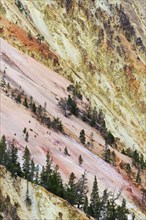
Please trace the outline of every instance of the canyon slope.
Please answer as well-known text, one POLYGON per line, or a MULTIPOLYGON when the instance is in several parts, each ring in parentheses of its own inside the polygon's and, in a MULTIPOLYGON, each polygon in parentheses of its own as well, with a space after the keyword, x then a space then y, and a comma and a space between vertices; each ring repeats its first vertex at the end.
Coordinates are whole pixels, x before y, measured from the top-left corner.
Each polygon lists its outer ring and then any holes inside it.
MULTIPOLYGON (((144 220, 146 211, 142 199, 141 189, 146 187, 145 177, 146 170, 141 171, 141 184, 135 183, 137 169, 133 164, 132 158, 121 153, 123 149, 137 150, 146 160, 145 135, 144 137, 145 121, 145 86, 146 61, 145 56, 146 50, 145 31, 145 9, 143 0, 128 1, 124 0, 95 0, 89 1, 73 0, 42 0, 33 1, 19 0, 1 0, 0 5, 0 53, 1 58, 0 65, 1 84, 0 117, 1 123, 0 136, 6 135, 8 146, 13 140, 19 151, 19 159, 21 164, 24 150, 27 145, 36 164, 43 166, 46 162, 46 154, 48 150, 53 158, 53 164, 59 166, 59 170, 63 179, 66 184, 71 172, 75 173, 77 180, 86 171, 88 180, 89 196, 91 192, 94 176, 97 175, 100 196, 105 188, 112 191, 116 195, 122 188, 122 193, 118 200, 119 205, 124 197, 130 212, 135 214, 135 219, 144 220), (77 100, 77 104, 83 112, 87 110, 87 106, 95 107, 98 111, 102 111, 104 115, 107 129, 111 132, 115 139, 115 145, 107 147, 116 154, 116 166, 103 161, 103 153, 106 147, 105 140, 100 131, 91 126, 79 117, 73 115, 66 117, 58 102, 72 93, 66 89, 71 85, 78 85, 83 98, 77 100), (11 90, 27 95, 28 99, 33 98, 37 106, 45 106, 47 115, 51 120, 58 117, 62 122, 65 133, 57 132, 41 123, 31 111, 22 104, 16 102, 11 90), (92 132, 94 146, 92 150, 86 145, 81 144, 79 137, 81 129, 85 130, 87 144, 90 140, 92 132), (131 177, 126 173, 121 164, 130 164, 132 172, 131 177), (29 133, 29 138, 27 143, 23 131, 25 127, 29 133), (83 161, 81 166, 78 161, 79 155, 82 155, 83 161), (63 154, 66 146, 70 156, 63 154), (8 92, 7 84, 11 87, 8 92)), ((76 211, 77 219, 88 219, 85 215, 62 200, 41 187, 29 183, 34 203, 31 210, 24 206, 22 198, 26 189, 26 180, 18 178, 18 184, 4 168, 0 166, 1 188, 2 199, 8 202, 11 211, 15 203, 19 203, 18 216, 22 219, 31 219, 35 218, 46 219, 49 212, 53 219, 73 220, 72 216, 76 211), (10 187, 14 183, 14 188, 12 195, 10 187), (5 199, 7 194, 10 199, 5 199), (22 213, 25 208, 26 212, 22 213)), ((128 218, 131 220, 131 213, 128 218)))
MULTIPOLYGON (((123 188, 122 194, 119 199, 119 203, 123 198, 126 198, 127 204, 131 212, 139 213, 139 216, 143 216, 137 205, 137 204, 142 202, 142 195, 139 188, 134 184, 123 174, 121 169, 116 169, 101 158, 105 145, 105 141, 98 131, 80 119, 73 116, 66 118, 58 105, 58 101, 61 97, 65 97, 68 93, 66 89, 69 84, 69 81, 36 61, 20 52, 1 39, 1 73, 6 72, 4 78, 6 82, 10 84, 11 88, 19 89, 27 94, 28 97, 32 96, 35 102, 43 106, 46 101, 46 110, 51 118, 58 117, 62 120, 65 132, 65 135, 47 128, 37 120, 29 110, 21 104, 16 102, 11 94, 5 93, 5 89, 2 89, 1 94, 1 134, 5 134, 9 141, 9 144, 13 139, 19 151, 20 162, 21 161, 23 152, 26 145, 27 145, 35 162, 40 165, 45 165, 46 157, 48 150, 53 158, 54 165, 59 165, 60 171, 64 180, 67 181, 71 172, 74 172, 78 179, 86 169, 87 173, 89 191, 90 193, 95 174, 97 176, 100 192, 101 194, 106 187, 116 193, 117 193, 123 188), (94 153, 88 149, 79 142, 79 133, 82 128, 84 128, 86 133, 86 138, 88 141, 92 130, 94 137, 94 153), (29 132, 29 139, 27 143, 23 131, 25 127, 29 132), (82 155, 83 161, 82 167, 79 165, 78 160, 79 155, 82 155), (70 156, 64 156, 64 150, 67 146, 70 156)), ((120 153, 115 149, 119 162, 122 161, 132 164, 132 160, 128 157, 120 153)), ((81 105, 88 101, 84 96, 81 105)), ((144 173, 142 174, 143 179, 142 183, 144 184, 144 173)))

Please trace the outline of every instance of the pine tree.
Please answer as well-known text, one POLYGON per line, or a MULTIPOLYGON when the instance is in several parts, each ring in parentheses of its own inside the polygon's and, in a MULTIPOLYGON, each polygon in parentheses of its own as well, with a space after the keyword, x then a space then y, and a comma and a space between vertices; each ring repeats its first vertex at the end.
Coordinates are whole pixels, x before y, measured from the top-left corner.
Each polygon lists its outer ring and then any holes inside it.
POLYGON ((112 151, 111 156, 111 162, 114 167, 116 164, 116 156, 115 151, 112 151))
POLYGON ((21 94, 18 94, 18 95, 15 100, 16 100, 17 103, 21 103, 21 94))
POLYGON ((110 163, 111 157, 110 149, 105 148, 103 158, 106 162, 110 163))
POLYGON ((26 145, 24 152, 23 159, 23 172, 24 178, 28 180, 29 182, 31 179, 31 157, 29 149, 28 149, 26 145))
POLYGON ((37 113, 36 112, 37 109, 35 104, 34 101, 31 108, 33 113, 37 113))
POLYGON ((80 142, 83 144, 85 144, 86 139, 85 136, 85 132, 83 128, 80 133, 79 139, 80 137, 80 142))
POLYGON ((93 133, 92 131, 89 138, 90 138, 90 142, 91 150, 94 146, 93 142, 94 144, 93 133))
POLYGON ((30 108, 32 108, 33 102, 33 98, 34 97, 30 96, 30 104, 29 102, 30 108))
POLYGON ((46 112, 47 104, 48 103, 44 102, 43 112, 43 116, 46 116, 46 112))
POLYGON ((88 191, 87 182, 86 172, 84 172, 79 180, 77 184, 77 200, 76 205, 77 203, 78 208, 80 208, 80 206, 84 204, 86 195, 88 191))
POLYGON ((123 148, 121 152, 122 154, 126 155, 124 148, 123 148))
POLYGON ((23 104, 26 108, 30 107, 28 106, 27 97, 25 97, 23 103, 23 104))
POLYGON ((39 165, 37 165, 35 171, 35 178, 34 182, 35 184, 39 184, 40 183, 39 178, 39 165))
POLYGON ((20 164, 18 161, 18 150, 14 145, 14 143, 12 143, 9 150, 9 159, 7 163, 7 167, 10 172, 11 172, 12 176, 22 176, 22 174, 20 164))
POLYGON ((66 146, 64 149, 64 155, 66 156, 70 156, 70 153, 69 155, 68 150, 66 146))
POLYGON ((64 188, 61 176, 59 172, 58 171, 58 166, 56 166, 54 170, 52 172, 48 179, 48 181, 47 190, 51 191, 53 193, 58 196, 62 197, 63 199, 64 195, 64 188))
POLYGON ((25 135, 27 130, 26 129, 26 126, 23 130, 23 132, 25 135))
POLYGON ((42 116, 42 110, 43 112, 42 107, 40 104, 37 110, 39 118, 40 117, 42 116))
POLYGON ((84 207, 83 205, 83 210, 87 215, 88 213, 88 207, 89 209, 88 204, 88 198, 89 197, 85 196, 84 207))
POLYGON ((41 185, 47 189, 47 187, 48 177, 47 179, 48 176, 46 172, 45 168, 43 165, 42 170, 40 174, 40 185, 41 185))
POLYGON ((144 158, 143 154, 140 154, 139 163, 140 163, 140 167, 143 171, 144 168, 146 168, 146 163, 144 162, 144 158))
POLYGON ((98 187, 97 180, 97 179, 95 175, 94 179, 92 191, 90 201, 90 205, 91 215, 95 218, 97 218, 99 214, 99 208, 100 200, 98 187))
POLYGON ((79 163, 80 167, 81 166, 83 162, 83 159, 81 155, 80 154, 78 159, 79 163))
POLYGON ((7 86, 8 91, 10 89, 11 89, 10 83, 8 81, 7 86))
POLYGON ((108 200, 107 207, 107 215, 106 219, 109 220, 117 219, 117 213, 115 201, 112 197, 111 199, 108 200))
POLYGON ((35 165, 33 160, 31 158, 30 171, 30 181, 33 182, 34 182, 35 172, 35 165))
POLYGON ((129 163, 127 163, 126 166, 126 171, 128 175, 129 177, 131 172, 131 167, 129 163))
POLYGON ((52 163, 53 161, 50 155, 49 150, 46 156, 46 165, 45 169, 48 176, 51 174, 52 170, 52 163))
POLYGON ((136 177, 136 181, 137 183, 141 183, 140 170, 138 170, 136 177))
POLYGON ((115 141, 115 139, 111 132, 109 131, 105 139, 107 144, 110 145, 112 145, 115 141))
POLYGON ((128 219, 127 214, 129 214, 129 212, 127 208, 126 207, 126 201, 124 198, 122 201, 122 205, 117 207, 117 219, 120 220, 127 220, 128 219))
POLYGON ((67 101, 67 105, 68 109, 73 115, 78 116, 79 110, 77 106, 77 104, 75 100, 76 99, 73 99, 69 94, 67 101))
POLYGON ((90 125, 93 127, 96 125, 98 115, 97 112, 96 108, 95 106, 92 112, 90 125))
POLYGON ((64 132, 62 131, 64 131, 63 126, 61 120, 57 117, 56 119, 54 116, 52 123, 52 128, 56 131, 64 132))
POLYGON ((6 139, 4 135, 3 135, 0 141, 0 164, 2 165, 6 165, 7 161, 7 152, 6 139))
POLYGON ((137 151, 138 150, 134 150, 133 154, 132 155, 132 164, 136 166, 137 166, 137 163, 139 163, 139 155, 137 151))
POLYGON ((25 141, 28 142, 29 135, 27 130, 26 134, 25 141))
POLYGON ((77 190, 77 184, 75 180, 76 180, 76 178, 73 172, 70 174, 69 180, 67 186, 66 184, 65 198, 71 205, 75 205, 76 204, 77 190))
POLYGON ((45 168, 44 166, 42 167, 41 178, 40 182, 42 186, 44 186, 47 190, 49 183, 48 184, 49 180, 49 179, 52 174, 53 171, 52 166, 52 161, 53 161, 50 155, 49 150, 46 156, 46 164, 45 168))

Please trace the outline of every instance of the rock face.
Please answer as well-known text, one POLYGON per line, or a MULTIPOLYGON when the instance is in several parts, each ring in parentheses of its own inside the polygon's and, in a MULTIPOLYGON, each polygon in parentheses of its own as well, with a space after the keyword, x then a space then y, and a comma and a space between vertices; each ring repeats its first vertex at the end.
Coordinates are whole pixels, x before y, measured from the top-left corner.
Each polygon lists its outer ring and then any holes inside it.
POLYGON ((99 1, 69 1, 65 0, 57 1, 32 1, 18 0, 15 5, 11 0, 2 1, 2 13, 10 20, 25 30, 29 31, 34 37, 39 31, 39 35, 43 35, 50 48, 54 49, 56 58, 49 58, 53 55, 46 56, 41 53, 42 49, 37 51, 30 46, 20 42, 19 36, 14 36, 15 32, 12 33, 13 37, 9 38, 4 32, 4 36, 10 43, 49 66, 73 82, 79 82, 82 90, 90 100, 92 105, 98 109, 102 109, 106 116, 107 126, 112 132, 126 146, 144 152, 144 85, 145 63, 144 26, 145 14, 143 5, 145 1, 135 1, 115 0, 109 1, 105 0, 99 1))
POLYGON ((81 212, 77 209, 68 204, 67 202, 60 198, 47 191, 42 187, 33 184, 25 180, 18 177, 16 179, 11 177, 11 174, 2 166, 0 166, 0 216, 5 220, 25 220, 23 219, 32 220, 36 219, 43 220, 88 220, 88 218, 81 212), (28 193, 30 200, 30 204, 26 203, 27 184, 28 186, 28 193))

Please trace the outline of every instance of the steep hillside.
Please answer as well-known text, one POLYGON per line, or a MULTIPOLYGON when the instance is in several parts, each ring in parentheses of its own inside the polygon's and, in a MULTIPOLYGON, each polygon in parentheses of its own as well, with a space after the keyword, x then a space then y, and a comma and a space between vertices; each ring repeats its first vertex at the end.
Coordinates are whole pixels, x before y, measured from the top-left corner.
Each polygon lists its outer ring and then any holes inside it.
POLYGON ((112 132, 125 146, 133 149, 137 149, 144 154, 144 86, 145 62, 145 44, 144 37, 145 19, 144 6, 144 1, 136 1, 128 2, 123 0, 103 1, 77 1, 32 1, 18 0, 15 5, 13 0, 2 0, 2 12, 4 16, 16 25, 22 28, 34 37, 38 34, 43 35, 47 44, 54 50, 57 56, 58 62, 50 61, 41 52, 36 51, 35 46, 30 47, 27 43, 20 44, 21 37, 15 32, 13 37, 8 37, 4 31, 1 36, 8 40, 12 44, 21 50, 28 54, 34 53, 34 57, 47 65, 73 82, 79 82, 81 86, 81 90, 85 93, 86 97, 90 99, 92 106, 96 106, 97 109, 102 109, 106 116, 107 126, 112 132))
MULTIPOLYGON (((18 149, 20 150, 19 155, 21 156, 25 146, 27 145, 30 150, 35 162, 41 165, 45 165, 45 159, 48 149, 53 157, 54 164, 59 165, 63 178, 66 182, 71 172, 74 172, 79 179, 81 175, 86 169, 87 173, 89 191, 90 193, 94 176, 96 175, 99 183, 100 193, 106 188, 110 190, 118 192, 123 187, 124 187, 120 201, 123 197, 127 199, 128 206, 132 212, 139 213, 142 219, 143 215, 137 205, 141 203, 142 196, 140 190, 142 186, 133 184, 133 182, 122 173, 122 170, 113 167, 94 154, 100 155, 102 155, 104 149, 105 141, 99 132, 80 119, 73 116, 65 117, 58 105, 58 101, 60 97, 65 97, 68 93, 66 88, 69 84, 69 82, 61 76, 35 61, 35 60, 23 54, 1 39, 1 71, 2 77, 10 86, 23 94, 25 93, 28 97, 32 96, 35 102, 43 106, 46 101, 46 110, 50 117, 59 117, 62 121, 65 132, 65 134, 49 129, 38 121, 36 117, 26 108, 22 105, 16 102, 13 95, 4 89, 2 90, 1 97, 1 134, 5 134, 9 141, 14 140, 18 149), (80 143, 78 137, 83 127, 85 129, 87 141, 92 130, 94 137, 94 146, 93 153, 80 143), (29 138, 27 143, 23 131, 26 126, 29 133, 29 138), (83 161, 82 166, 79 166, 78 159, 79 155, 82 155, 83 161), (67 146, 70 156, 65 156, 63 152, 65 147, 67 146)), ((131 159, 115 150, 117 156, 119 161, 123 161, 127 163, 132 163, 131 159)), ((144 172, 141 172, 143 187, 144 185, 144 172)), ((82 105, 88 101, 83 96, 82 105)), ((135 173, 134 168, 132 169, 135 173)))
POLYGON ((25 180, 18 177, 16 179, 12 178, 11 174, 2 166, 0 166, 0 218, 7 220, 9 219, 14 220, 19 220, 23 219, 32 220, 36 219, 43 220, 47 219, 56 220, 72 220, 70 219, 79 220, 88 220, 88 218, 79 210, 71 206, 67 202, 60 198, 47 191, 42 187, 33 184, 25 180), (28 195, 32 204, 28 204, 26 200, 27 194, 27 188, 28 190, 28 195))
MULTIPOLYGON (((145 39, 146 17, 145 8, 146 4, 144 0, 134 0, 130 1, 124 0, 54 0, 0 0, 0 75, 1 79, 0 104, 0 138, 5 135, 8 149, 13 142, 18 150, 20 164, 23 163, 23 155, 26 144, 30 152, 33 160, 41 169, 46 163, 46 155, 48 151, 53 159, 53 166, 58 165, 65 185, 72 171, 76 175, 76 181, 80 180, 81 175, 85 172, 87 176, 89 190, 87 194, 89 202, 94 178, 97 177, 100 197, 105 189, 108 189, 114 197, 122 190, 121 194, 116 203, 120 205, 124 197, 129 211, 128 220, 132 219, 133 212, 136 220, 144 220, 146 212, 145 202, 146 198, 146 159, 145 136, 145 103, 146 43, 145 39)), ((30 190, 33 203, 31 207, 27 207, 24 200, 27 184, 25 180, 18 178, 14 180, 4 168, 0 166, 0 202, 5 204, 0 207, 6 220, 14 216, 14 220, 34 218, 48 219, 48 211, 54 220, 87 219, 84 215, 60 199, 38 186, 29 183, 30 190), (10 193, 10 185, 14 186, 10 193), (7 205, 8 209, 4 211, 7 205)), ((0 140, 0 164, 4 165, 1 161, 3 149, 0 140)), ((89 214, 93 211, 89 203, 89 214)))

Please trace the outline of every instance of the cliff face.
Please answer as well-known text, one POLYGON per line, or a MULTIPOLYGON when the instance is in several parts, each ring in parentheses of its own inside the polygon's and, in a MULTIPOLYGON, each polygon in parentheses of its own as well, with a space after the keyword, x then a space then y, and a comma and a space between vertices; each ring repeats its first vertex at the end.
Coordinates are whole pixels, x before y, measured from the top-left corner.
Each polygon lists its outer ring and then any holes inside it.
POLYGON ((21 41, 21 43, 18 35, 10 38, 4 33, 2 34, 10 43, 47 65, 73 82, 80 82, 81 89, 90 100, 92 105, 99 109, 103 109, 107 122, 107 126, 118 139, 126 146, 144 152, 144 80, 145 68, 144 23, 145 17, 143 1, 128 1, 113 0, 109 2, 105 0, 99 1, 67 1, 63 0, 59 1, 30 1, 20 0, 15 2, 10 0, 2 1, 2 13, 10 20, 34 36, 39 33, 45 37, 45 40, 48 44, 46 51, 54 50, 54 54, 48 52, 42 53, 42 49, 32 47, 21 41))
POLYGON ((43 220, 47 219, 56 220, 72 220, 70 219, 79 220, 88 220, 88 218, 81 212, 67 203, 67 202, 60 198, 48 192, 42 187, 33 184, 25 180, 18 177, 16 179, 11 177, 11 174, 2 166, 0 166, 0 217, 3 217, 4 220, 19 220, 23 219, 32 220, 36 219, 43 220), (27 188, 28 190, 28 196, 30 200, 28 203, 26 199, 27 197, 27 188))

